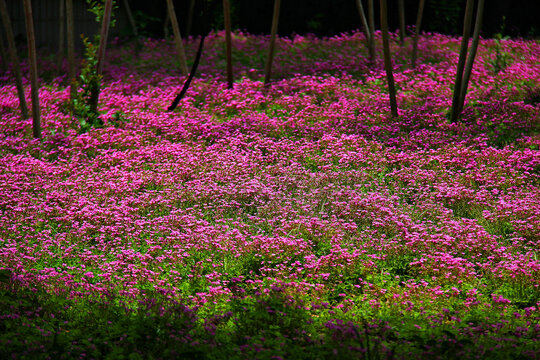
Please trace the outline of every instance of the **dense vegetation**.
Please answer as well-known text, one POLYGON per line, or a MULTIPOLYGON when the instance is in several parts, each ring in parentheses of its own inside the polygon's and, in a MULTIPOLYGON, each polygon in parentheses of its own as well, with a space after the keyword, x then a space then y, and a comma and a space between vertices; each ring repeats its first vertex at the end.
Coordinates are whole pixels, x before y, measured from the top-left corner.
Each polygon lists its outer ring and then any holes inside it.
MULTIPOLYGON (((393 36, 394 72, 401 116, 391 119, 382 58, 370 69, 363 34, 353 33, 331 38, 299 37, 278 40, 273 84, 265 89, 262 84, 267 38, 236 32, 232 40, 236 81, 232 90, 225 83, 224 33, 210 35, 197 78, 175 112, 165 112, 182 84, 172 43, 147 39, 139 58, 127 45, 111 49, 105 69, 100 102, 100 128, 81 128, 81 120, 70 116, 66 75, 56 77, 52 60, 40 59, 43 140, 32 139, 31 120, 21 120, 11 72, 0 77, 0 355, 4 358, 255 358, 265 359, 298 358, 466 358, 533 359, 540 355, 540 261, 540 121, 540 45, 538 41, 482 39, 461 122, 448 121, 460 39, 429 33, 420 38, 418 68, 410 70, 410 42, 401 48, 393 36)), ((198 44, 189 42, 185 47, 191 60, 198 44)))

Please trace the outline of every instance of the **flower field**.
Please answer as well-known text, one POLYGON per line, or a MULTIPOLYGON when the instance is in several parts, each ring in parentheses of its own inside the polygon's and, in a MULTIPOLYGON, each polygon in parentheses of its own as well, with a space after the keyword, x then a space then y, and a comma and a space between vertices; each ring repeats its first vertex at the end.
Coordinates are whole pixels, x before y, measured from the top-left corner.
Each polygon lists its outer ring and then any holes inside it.
MULTIPOLYGON (((233 37, 234 89, 226 89, 224 33, 213 33, 207 40, 198 74, 176 112, 165 111, 183 84, 172 42, 147 39, 139 58, 127 44, 118 44, 109 50, 99 107, 105 126, 80 134, 78 121, 69 114, 69 91, 66 74, 56 77, 53 59, 43 57, 40 63, 43 140, 32 139, 31 119, 22 120, 12 74, 0 76, 0 358, 73 358, 142 359, 152 358, 327 359, 409 359, 413 358, 534 359, 540 355, 540 42, 531 40, 481 40, 461 122, 448 122, 460 39, 427 33, 420 38, 418 68, 410 69, 410 38, 403 48, 391 41, 400 117, 391 119, 382 55, 370 68, 363 34, 355 32, 331 38, 300 37, 278 39, 272 85, 264 89, 262 82, 268 38, 236 32, 233 37)), ((198 44, 189 39, 185 49, 192 60, 198 44)))

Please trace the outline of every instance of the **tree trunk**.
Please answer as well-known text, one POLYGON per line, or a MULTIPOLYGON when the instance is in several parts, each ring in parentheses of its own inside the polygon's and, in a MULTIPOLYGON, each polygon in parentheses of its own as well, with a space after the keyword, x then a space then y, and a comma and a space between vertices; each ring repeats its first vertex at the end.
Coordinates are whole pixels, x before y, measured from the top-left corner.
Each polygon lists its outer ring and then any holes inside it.
POLYGON ((476 18, 475 25, 471 47, 467 59, 467 63, 465 68, 465 72, 463 77, 463 81, 461 86, 458 113, 461 114, 463 108, 469 82, 479 42, 479 35, 481 30, 482 24, 483 15, 484 7, 484 0, 479 0, 477 7, 477 14, 476 18))
MULTIPOLYGON (((103 69, 105 57, 105 53, 112 12, 112 5, 113 0, 106 0, 104 10, 101 26, 99 42, 99 45, 97 53, 97 61, 96 72, 99 76, 103 73, 103 69)), ((91 95, 89 101, 90 111, 96 115, 98 111, 99 98, 100 94, 100 83, 97 88, 91 95)))
POLYGON ((280 0, 275 0, 271 31, 271 35, 269 49, 266 66, 265 72, 265 76, 264 85, 268 86, 270 81, 271 75, 273 56, 275 45, 276 39, 279 20, 280 4, 280 0))
POLYGON ((400 35, 399 33, 400 39, 400 46, 404 46, 405 28, 405 23, 406 25, 405 17, 405 13, 404 0, 398 0, 399 21, 400 29, 400 35))
POLYGON ((66 0, 66 7, 67 29, 67 44, 68 62, 69 72, 70 93, 71 103, 75 99, 77 91, 76 84, 75 56, 74 31, 73 0, 66 0))
POLYGON ((191 33, 193 21, 194 12, 195 4, 195 0, 190 0, 188 15, 186 30, 186 37, 190 37, 189 36, 191 33))
POLYGON ((176 48, 179 58, 182 75, 186 76, 188 75, 188 71, 186 59, 185 52, 180 31, 175 11, 174 6, 172 0, 166 0, 167 4, 169 17, 173 30, 175 41, 176 48))
POLYGON ((374 5, 373 0, 368 0, 368 13, 370 32, 371 36, 370 38, 370 42, 368 50, 369 50, 369 61, 371 65, 375 64, 376 51, 375 50, 375 39, 374 32, 375 34, 374 5))
POLYGON ((413 70, 416 66, 418 42, 421 26, 423 14, 424 10, 425 0, 420 0, 419 2, 419 6, 417 16, 415 29, 415 33, 413 43, 412 58, 411 63, 413 70))
POLYGON ((57 73, 61 73, 62 64, 64 56, 65 40, 65 31, 66 27, 65 12, 65 0, 60 0, 59 13, 59 42, 57 56, 57 64, 56 62, 57 73))
POLYGON ((135 51, 136 57, 139 57, 139 53, 140 47, 139 37, 137 28, 128 0, 123 0, 124 5, 126 12, 135 40, 135 51))
POLYGON ((37 70, 37 62, 35 42, 35 38, 32 13, 31 0, 23 0, 25 19, 28 48, 28 54, 30 71, 31 87, 32 109, 32 116, 33 134, 34 138, 41 138, 41 125, 40 118, 39 95, 39 88, 37 70))
POLYGON ((97 56, 97 71, 98 75, 102 75, 103 69, 105 56, 105 52, 107 43, 112 11, 113 0, 106 0, 105 4, 103 17, 101 26, 99 46, 97 56))
POLYGON ((29 115, 28 109, 25 97, 23 85, 22 80, 22 76, 20 68, 19 61, 17 54, 13 31, 6 4, 4 0, 0 0, 0 10, 8 44, 8 51, 10 56, 11 64, 14 74, 15 75, 17 91, 20 103, 21 114, 24 119, 28 119, 29 115))
POLYGON ((356 0, 356 3, 359 14, 361 18, 362 26, 364 30, 366 38, 366 41, 368 49, 369 49, 371 42, 371 38, 372 34, 371 34, 369 26, 361 0, 356 0))
POLYGON ((463 35, 461 45, 454 86, 452 105, 451 114, 451 122, 455 122, 459 119, 460 115, 459 108, 459 102, 461 98, 461 91, 463 79, 463 75, 464 67, 467 55, 471 24, 472 23, 473 7, 474 0, 467 0, 465 12, 464 21, 463 35))
POLYGON ((397 117, 398 113, 396 97, 396 93, 393 74, 392 71, 392 64, 389 43, 388 23, 387 18, 387 0, 380 0, 380 10, 381 26, 383 43, 384 59, 385 67, 387 78, 389 91, 391 110, 392 117, 397 117))
POLYGON ((232 57, 232 49, 231 28, 230 5, 229 0, 223 0, 224 22, 225 27, 226 47, 226 60, 227 62, 226 67, 228 88, 231 89, 233 88, 233 80, 232 57))
POLYGON ((1 34, 0 32, 0 48, 1 64, 1 68, 3 72, 6 72, 8 63, 7 56, 5 49, 4 41, 2 32, 1 34))

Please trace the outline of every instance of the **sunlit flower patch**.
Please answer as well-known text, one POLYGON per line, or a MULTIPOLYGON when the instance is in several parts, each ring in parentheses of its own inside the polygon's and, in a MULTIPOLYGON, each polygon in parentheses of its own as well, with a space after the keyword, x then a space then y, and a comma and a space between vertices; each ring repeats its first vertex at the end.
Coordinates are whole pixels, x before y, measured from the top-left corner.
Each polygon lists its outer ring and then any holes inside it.
MULTIPOLYGON (((111 49, 99 105, 105 126, 82 134, 68 110, 69 89, 63 76, 53 77, 50 63, 43 59, 40 95, 44 139, 31 139, 31 120, 21 120, 11 72, 0 77, 0 341, 0 354, 17 357, 103 358, 111 354, 137 354, 142 358, 370 358, 532 358, 540 356, 540 113, 534 94, 540 85, 540 43, 531 40, 504 40, 503 47, 513 61, 497 74, 488 62, 494 55, 492 40, 482 40, 461 123, 447 121, 459 39, 428 33, 421 38, 419 67, 410 70, 410 46, 393 45, 400 117, 391 119, 382 61, 369 68, 363 35, 358 32, 325 39, 310 36, 279 39, 273 82, 268 89, 262 83, 267 38, 240 33, 233 35, 236 81, 232 90, 226 88, 223 32, 210 35, 198 76, 175 112, 165 111, 185 80, 178 75, 172 43, 149 39, 138 59, 128 46, 111 49)), ((187 42, 188 56, 193 56, 197 43, 187 42)))

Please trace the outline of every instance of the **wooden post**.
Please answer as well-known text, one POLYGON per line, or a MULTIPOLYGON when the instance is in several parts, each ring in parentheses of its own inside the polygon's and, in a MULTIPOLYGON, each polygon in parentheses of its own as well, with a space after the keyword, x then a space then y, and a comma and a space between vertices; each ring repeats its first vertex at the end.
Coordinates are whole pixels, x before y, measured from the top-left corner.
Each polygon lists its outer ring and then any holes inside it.
POLYGON ((482 25, 483 14, 484 8, 484 0, 479 0, 477 8, 477 14, 476 18, 475 25, 471 47, 467 58, 467 62, 463 78, 462 87, 461 85, 458 113, 461 114, 463 108, 467 90, 470 77, 474 63, 475 58, 479 42, 479 38, 480 32, 482 25))
POLYGON ((223 0, 224 19, 226 42, 226 59, 227 63, 226 67, 228 88, 231 89, 233 88, 233 80, 232 57, 232 48, 231 29, 230 6, 229 0, 223 0))
POLYGON ((368 48, 369 48, 370 44, 370 39, 372 35, 368 24, 364 9, 361 0, 356 0, 356 3, 359 14, 361 18, 362 26, 364 30, 366 36, 366 40, 368 48))
POLYGON ((138 32, 137 28, 128 0, 123 0, 123 2, 126 12, 135 40, 135 53, 138 58, 139 55, 140 45, 138 32))
POLYGON ((65 40, 65 30, 66 26, 65 13, 65 0, 60 0, 59 9, 59 40, 57 56, 57 62, 56 67, 58 73, 61 73, 61 69, 64 56, 65 40))
POLYGON ((404 46, 405 28, 405 13, 404 0, 398 0, 399 21, 400 29, 400 35, 399 33, 400 41, 400 46, 404 46))
POLYGON ((97 54, 97 71, 98 75, 102 74, 103 70, 103 66, 108 35, 109 30, 112 11, 113 0, 106 0, 104 8, 104 12, 101 26, 99 47, 97 54))
POLYGON ((77 92, 76 83, 75 56, 74 33, 73 0, 66 0, 67 35, 67 42, 68 64, 68 72, 70 88, 70 97, 72 103, 75 98, 77 92))
POLYGON ((381 26, 383 43, 384 57, 385 68, 387 77, 390 98, 391 112, 393 118, 397 117, 398 113, 396 97, 396 93, 393 74, 392 70, 391 53, 390 55, 389 40, 388 26, 387 15, 387 0, 380 0, 380 10, 381 26))
POLYGON ((180 63, 180 68, 183 76, 188 76, 188 71, 185 53, 180 31, 175 12, 174 6, 172 0, 166 0, 168 9, 169 18, 173 29, 175 40, 176 49, 179 57, 180 63))
POLYGON ((20 68, 19 61, 17 54, 13 31, 6 4, 4 0, 0 0, 0 10, 4 27, 7 39, 8 46, 8 50, 10 57, 11 65, 15 76, 16 82, 16 86, 19 99, 20 103, 21 114, 24 119, 28 119, 29 115, 28 109, 25 97, 23 85, 22 80, 22 76, 20 68))
POLYGON ((411 63, 413 70, 416 66, 418 42, 421 26, 423 14, 424 10, 425 0, 420 0, 419 5, 416 22, 414 40, 413 38, 413 43, 412 58, 411 63))
POLYGON ((369 53, 369 59, 371 65, 375 64, 376 51, 375 53, 375 39, 374 35, 375 31, 374 8, 374 5, 373 0, 368 0, 368 15, 370 31, 371 37, 370 36, 369 53))
POLYGON ((459 108, 459 103, 461 96, 461 91, 463 80, 463 74, 468 48, 468 43, 470 34, 471 22, 472 24, 473 6, 474 0, 467 0, 465 11, 464 22, 463 34, 457 68, 453 94, 451 114, 450 118, 451 122, 455 122, 459 119, 460 115, 459 108))
POLYGON ((279 20, 280 4, 280 0, 275 0, 274 4, 273 21, 272 19, 271 35, 268 55, 266 64, 265 75, 264 86, 268 86, 270 81, 271 75, 273 56, 275 45, 278 26, 279 20))
POLYGON ((28 47, 28 54, 30 70, 32 107, 32 116, 33 134, 34 138, 41 138, 41 125, 40 118, 39 95, 39 86, 37 76, 37 62, 35 42, 35 38, 32 13, 31 0, 23 0, 28 47))

